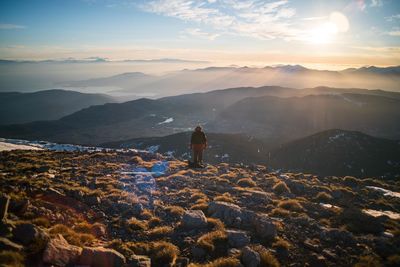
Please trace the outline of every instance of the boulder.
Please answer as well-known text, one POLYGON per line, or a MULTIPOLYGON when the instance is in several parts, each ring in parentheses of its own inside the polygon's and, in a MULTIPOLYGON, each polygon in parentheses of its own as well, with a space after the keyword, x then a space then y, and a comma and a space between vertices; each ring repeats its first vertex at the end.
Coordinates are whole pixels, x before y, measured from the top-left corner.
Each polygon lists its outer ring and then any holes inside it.
POLYGON ((49 241, 43 253, 43 262, 57 266, 65 266, 76 263, 79 259, 80 255, 82 252, 82 248, 68 244, 68 242, 64 239, 62 235, 58 234, 57 236, 49 241))
POLYGON ((208 211, 211 217, 217 218, 223 221, 226 225, 231 226, 236 226, 241 225, 242 221, 242 211, 240 207, 234 204, 225 202, 218 201, 214 201, 209 204, 208 211))
POLYGON ((124 256, 118 252, 112 249, 108 249, 103 247, 94 247, 96 248, 88 247, 84 247, 81 255, 78 262, 79 265, 87 265, 93 267, 115 267, 124 266, 126 260, 124 256))
POLYGON ((226 230, 227 235, 228 239, 228 243, 231 247, 238 248, 244 247, 250 243, 250 238, 245 231, 235 230, 226 230))
POLYGON ((10 199, 10 197, 6 195, 0 195, 0 220, 2 221, 6 219, 7 217, 8 210, 10 199))
POLYGON ((149 257, 142 255, 132 255, 129 259, 127 265, 129 267, 151 267, 151 260, 149 257))
POLYGON ((24 245, 28 245, 32 243, 39 236, 39 232, 38 228, 34 225, 30 223, 22 223, 22 224, 15 225, 17 226, 13 229, 13 239, 20 243, 24 245))
POLYGON ((258 267, 261 263, 261 259, 259 253, 246 246, 242 250, 241 260, 243 263, 245 267, 258 267))
POLYGON ((276 226, 273 222, 267 215, 263 214, 257 216, 254 221, 254 225, 256 232, 260 237, 264 239, 271 240, 275 238, 277 234, 277 230, 276 226))
POLYGON ((206 227, 207 225, 207 220, 202 210, 187 210, 183 215, 182 220, 181 222, 183 227, 188 228, 199 228, 206 227))

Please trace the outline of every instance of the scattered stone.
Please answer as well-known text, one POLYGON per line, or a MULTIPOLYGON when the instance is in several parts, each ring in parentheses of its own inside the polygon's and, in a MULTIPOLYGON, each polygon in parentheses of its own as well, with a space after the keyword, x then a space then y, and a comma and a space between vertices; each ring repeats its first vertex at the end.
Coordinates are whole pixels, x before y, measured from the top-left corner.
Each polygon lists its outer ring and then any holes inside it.
POLYGON ((276 225, 273 222, 267 215, 263 214, 256 217, 254 223, 255 228, 256 232, 261 238, 269 240, 273 240, 276 237, 277 233, 276 225))
POLYGON ((249 244, 250 242, 250 238, 245 231, 235 230, 226 230, 226 231, 228 238, 228 242, 231 247, 238 248, 243 247, 249 244))
POLYGON ((314 244, 310 239, 306 239, 303 243, 306 248, 315 252, 319 252, 321 251, 321 247, 317 244, 314 244))
POLYGON ((73 264, 77 262, 82 252, 82 248, 68 244, 68 242, 64 239, 62 235, 58 234, 57 236, 49 241, 44 251, 43 256, 43 263, 53 264, 57 266, 65 266, 73 264))
POLYGON ((127 262, 124 256, 118 252, 112 249, 108 249, 103 247, 98 247, 94 248, 90 247, 84 247, 82 253, 78 262, 79 265, 86 265, 98 267, 117 267, 122 266, 127 262))
POLYGON ((186 228, 202 228, 207 226, 207 220, 202 210, 188 210, 183 214, 182 221, 182 226, 186 228))
POLYGON ((234 204, 225 202, 217 201, 216 201, 209 203, 208 212, 212 218, 213 217, 221 219, 226 225, 231 226, 240 225, 242 221, 241 219, 242 213, 241 208, 238 206, 234 204))
POLYGON ((250 247, 247 246, 243 248, 242 251, 241 259, 245 267, 256 267, 260 266, 261 260, 260 255, 255 251, 250 248, 250 247))

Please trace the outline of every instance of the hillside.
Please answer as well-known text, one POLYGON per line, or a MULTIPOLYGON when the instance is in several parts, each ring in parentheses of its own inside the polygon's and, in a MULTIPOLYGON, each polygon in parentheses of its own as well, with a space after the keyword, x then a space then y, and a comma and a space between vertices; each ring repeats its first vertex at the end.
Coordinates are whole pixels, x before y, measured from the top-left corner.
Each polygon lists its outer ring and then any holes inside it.
POLYGON ((15 124, 47 120, 56 120, 90 106, 95 105, 100 105, 116 101, 110 96, 99 94, 86 94, 73 91, 59 90, 54 89, 29 93, 22 93, 14 92, 0 93, 0 124, 15 124))
MULTIPOLYGON (((208 142, 208 148, 206 149, 204 157, 207 162, 212 163, 218 163, 222 162, 235 163, 256 164, 265 163, 267 159, 267 151, 271 148, 267 144, 248 136, 239 134, 223 134, 207 133, 208 142)), ((182 160, 189 159, 192 153, 189 147, 191 132, 184 132, 161 137, 138 138, 129 140, 101 144, 101 147, 112 148, 135 148, 155 151, 163 154, 167 153, 182 160)))
POLYGON ((104 266, 143 266, 275 266, 352 266, 356 264, 378 266, 398 266, 400 202, 398 183, 390 180, 358 179, 351 177, 319 176, 310 174, 269 172, 263 165, 246 166, 225 164, 209 165, 204 169, 187 169, 185 162, 142 151, 101 151, 59 152, 42 150, 0 152, 0 191, 3 195, 0 199, 3 208, 0 236, 0 244, 3 251, 0 264, 12 262, 14 266, 79 265, 104 266))
POLYGON ((153 100, 147 99, 139 99, 123 103, 108 104, 89 107, 55 121, 43 122, 37 122, 26 124, 0 126, 0 137, 34 140, 45 140, 68 143, 85 144, 98 144, 135 138, 163 136, 190 130, 197 124, 203 124, 208 132, 227 133, 239 133, 255 137, 265 142, 280 144, 309 135, 313 133, 334 128, 361 131, 374 136, 395 139, 400 138, 400 117, 399 93, 390 93, 383 91, 371 91, 359 89, 348 89, 343 92, 353 92, 340 94, 338 89, 317 88, 312 90, 312 95, 303 96, 309 89, 299 90, 273 86, 267 86, 258 88, 236 88, 207 92, 209 93, 181 95, 153 100))
POLYGON ((400 178, 400 142, 386 139, 377 138, 358 132, 338 130, 328 130, 282 145, 277 149, 271 153, 271 159, 269 163, 272 167, 282 169, 294 171, 316 173, 320 175, 336 175, 341 176, 350 175, 358 177, 375 177, 380 176, 392 179, 400 178))

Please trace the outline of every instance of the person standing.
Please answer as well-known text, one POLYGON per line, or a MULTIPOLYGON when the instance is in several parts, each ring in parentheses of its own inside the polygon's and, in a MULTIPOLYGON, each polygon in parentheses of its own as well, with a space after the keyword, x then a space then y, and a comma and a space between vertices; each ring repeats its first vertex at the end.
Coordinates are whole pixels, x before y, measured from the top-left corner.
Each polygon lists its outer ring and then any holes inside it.
POLYGON ((207 144, 207 138, 201 127, 202 126, 197 126, 191 136, 191 140, 190 147, 193 151, 193 160, 194 166, 199 167, 204 167, 202 166, 203 160, 203 152, 205 148, 206 150, 207 144))

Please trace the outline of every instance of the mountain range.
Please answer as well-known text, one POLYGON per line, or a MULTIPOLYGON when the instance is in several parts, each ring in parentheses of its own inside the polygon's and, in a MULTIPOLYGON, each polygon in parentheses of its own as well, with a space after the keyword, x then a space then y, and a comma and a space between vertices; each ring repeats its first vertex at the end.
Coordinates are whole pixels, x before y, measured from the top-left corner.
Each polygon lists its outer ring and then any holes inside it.
POLYGON ((340 71, 317 70, 306 68, 300 65, 279 65, 274 67, 268 66, 263 68, 249 67, 210 67, 190 70, 186 69, 179 71, 170 72, 162 75, 151 75, 137 72, 127 73, 106 77, 60 83, 60 86, 69 87, 104 87, 121 88, 109 92, 114 95, 123 95, 131 99, 137 98, 140 95, 146 94, 155 98, 180 94, 198 92, 204 92, 221 88, 226 88, 250 86, 258 87, 268 84, 272 85, 279 84, 280 86, 298 88, 310 88, 318 86, 322 84, 331 87, 338 87, 343 88, 356 87, 370 89, 382 89, 390 91, 400 91, 400 66, 382 68, 376 67, 364 67, 356 69, 347 69, 340 71))
POLYGON ((0 124, 7 124, 24 123, 41 120, 56 120, 87 107, 104 104, 104 103, 115 102, 115 99, 107 95, 99 94, 86 94, 73 91, 62 90, 58 90, 47 90, 30 93, 9 92, 5 93, 0 93, 0 124))

